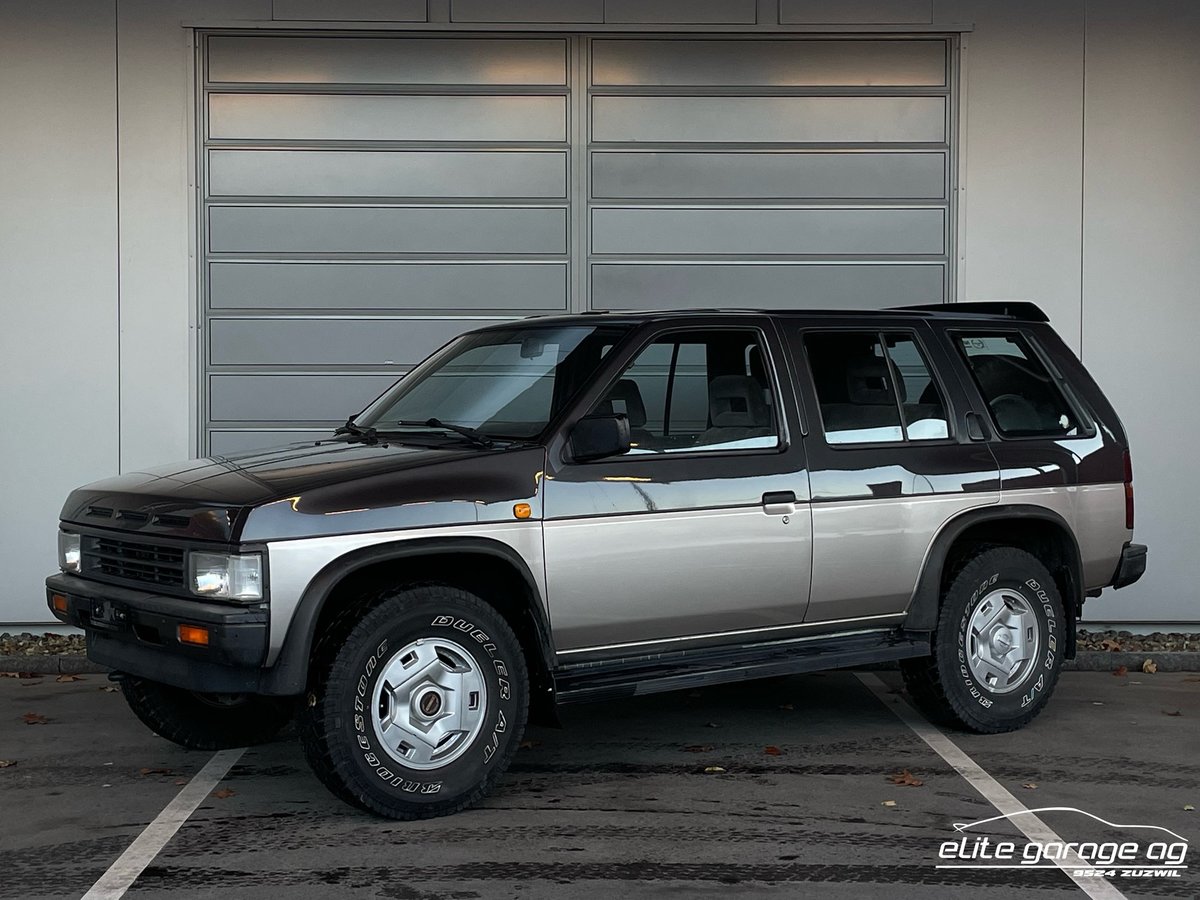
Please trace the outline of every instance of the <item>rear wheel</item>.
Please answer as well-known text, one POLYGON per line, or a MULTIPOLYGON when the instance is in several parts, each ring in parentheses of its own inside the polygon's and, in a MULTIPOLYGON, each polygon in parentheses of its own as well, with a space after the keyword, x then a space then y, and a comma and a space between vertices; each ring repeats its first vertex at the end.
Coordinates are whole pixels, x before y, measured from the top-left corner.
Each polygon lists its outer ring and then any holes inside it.
POLYGON ((526 667, 519 642, 500 613, 471 593, 445 585, 419 585, 389 592, 340 640, 316 649, 307 704, 301 716, 301 735, 306 755, 316 775, 339 797, 370 811, 396 819, 426 818, 456 812, 484 797, 507 766, 520 741, 526 721, 529 694, 526 667))
POLYGON ((908 691, 921 710, 932 719, 983 734, 1016 730, 1029 722, 1042 710, 1055 686, 1062 664, 1064 605, 1053 578, 1042 563, 1029 552, 1009 547, 995 547, 978 552, 961 568, 944 593, 931 657, 903 661, 902 670, 908 691))
POLYGON ((269 741, 292 719, 296 706, 295 699, 246 694, 211 694, 194 692, 133 676, 126 676, 120 680, 124 696, 135 715, 156 734, 190 749, 213 750, 254 745, 269 741))

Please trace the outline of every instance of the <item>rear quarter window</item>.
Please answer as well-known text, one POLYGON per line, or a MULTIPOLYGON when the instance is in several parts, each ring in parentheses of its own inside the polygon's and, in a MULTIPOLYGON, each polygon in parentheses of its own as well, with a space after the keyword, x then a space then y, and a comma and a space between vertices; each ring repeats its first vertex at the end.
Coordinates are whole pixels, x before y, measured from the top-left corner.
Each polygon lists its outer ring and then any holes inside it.
POLYGON ((1080 435, 1085 430, 1077 414, 1053 376, 1022 334, 1015 332, 980 332, 954 332, 951 336, 987 406, 993 423, 1000 434, 1007 437, 1066 437, 1080 435))

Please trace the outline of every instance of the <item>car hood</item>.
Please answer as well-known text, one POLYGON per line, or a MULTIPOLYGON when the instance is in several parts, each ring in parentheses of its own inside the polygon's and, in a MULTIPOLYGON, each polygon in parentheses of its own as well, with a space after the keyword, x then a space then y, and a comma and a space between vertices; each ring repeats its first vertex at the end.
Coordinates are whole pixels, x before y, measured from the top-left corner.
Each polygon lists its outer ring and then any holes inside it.
POLYGON ((486 449, 450 442, 433 446, 349 443, 338 440, 294 445, 227 456, 217 456, 152 467, 86 485, 69 495, 60 518, 76 524, 231 543, 374 530, 481 521, 481 509, 497 504, 512 504, 535 496, 545 454, 541 447, 486 449))

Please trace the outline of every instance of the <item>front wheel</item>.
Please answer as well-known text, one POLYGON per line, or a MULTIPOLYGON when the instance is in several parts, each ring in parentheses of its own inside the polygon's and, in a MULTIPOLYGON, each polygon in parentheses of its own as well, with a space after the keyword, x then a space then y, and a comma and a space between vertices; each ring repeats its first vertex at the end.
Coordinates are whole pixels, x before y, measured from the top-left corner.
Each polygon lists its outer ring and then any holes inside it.
POLYGON ((318 649, 307 704, 301 716, 301 738, 312 770, 334 794, 366 810, 395 819, 417 819, 455 813, 484 797, 507 766, 520 741, 526 721, 529 694, 527 672, 520 645, 506 621, 495 609, 467 591, 443 585, 419 585, 390 592, 359 621, 339 645, 318 649))
POLYGON ((1063 602, 1051 574, 1035 556, 1018 548, 1000 547, 980 551, 960 570, 944 593, 931 657, 906 660, 901 664, 906 687, 919 708, 931 719, 980 733, 996 733, 1014 730, 1030 722, 1044 707, 1055 686, 1062 663, 1062 631, 1066 623, 1063 602))
POLYGON ((133 676, 124 676, 120 682, 125 699, 136 716, 155 733, 188 749, 215 750, 249 746, 269 741, 292 719, 296 704, 294 699, 247 694, 198 693, 133 676))

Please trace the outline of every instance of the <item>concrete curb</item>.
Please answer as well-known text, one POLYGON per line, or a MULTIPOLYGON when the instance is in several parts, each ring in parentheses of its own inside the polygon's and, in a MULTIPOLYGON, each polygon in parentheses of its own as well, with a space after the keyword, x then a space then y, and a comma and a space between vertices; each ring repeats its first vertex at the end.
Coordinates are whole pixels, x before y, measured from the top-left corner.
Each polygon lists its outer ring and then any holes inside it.
POLYGON ((0 672, 25 672, 42 675, 56 674, 100 674, 107 673, 109 669, 90 660, 85 656, 79 655, 33 655, 29 656, 0 656, 0 672))
POLYGON ((1111 672, 1121 666, 1125 666, 1131 674, 1141 673, 1143 663, 1147 660, 1151 660, 1156 664, 1158 672, 1193 672, 1200 671, 1200 651, 1173 651, 1169 652, 1139 651, 1093 651, 1079 650, 1075 660, 1064 661, 1064 670, 1085 671, 1106 671, 1111 672))
MULTIPOLYGON (((1064 671, 1111 672, 1120 666, 1125 666, 1130 674, 1141 673, 1144 660, 1151 659, 1156 663, 1158 672, 1200 672, 1200 651, 1182 651, 1166 652, 1092 651, 1080 650, 1075 660, 1064 661, 1064 671)), ((37 674, 106 674, 108 669, 80 655, 39 655, 35 656, 0 656, 0 672, 27 672, 37 674)), ((896 664, 884 664, 867 668, 884 670, 897 668, 896 664)))

